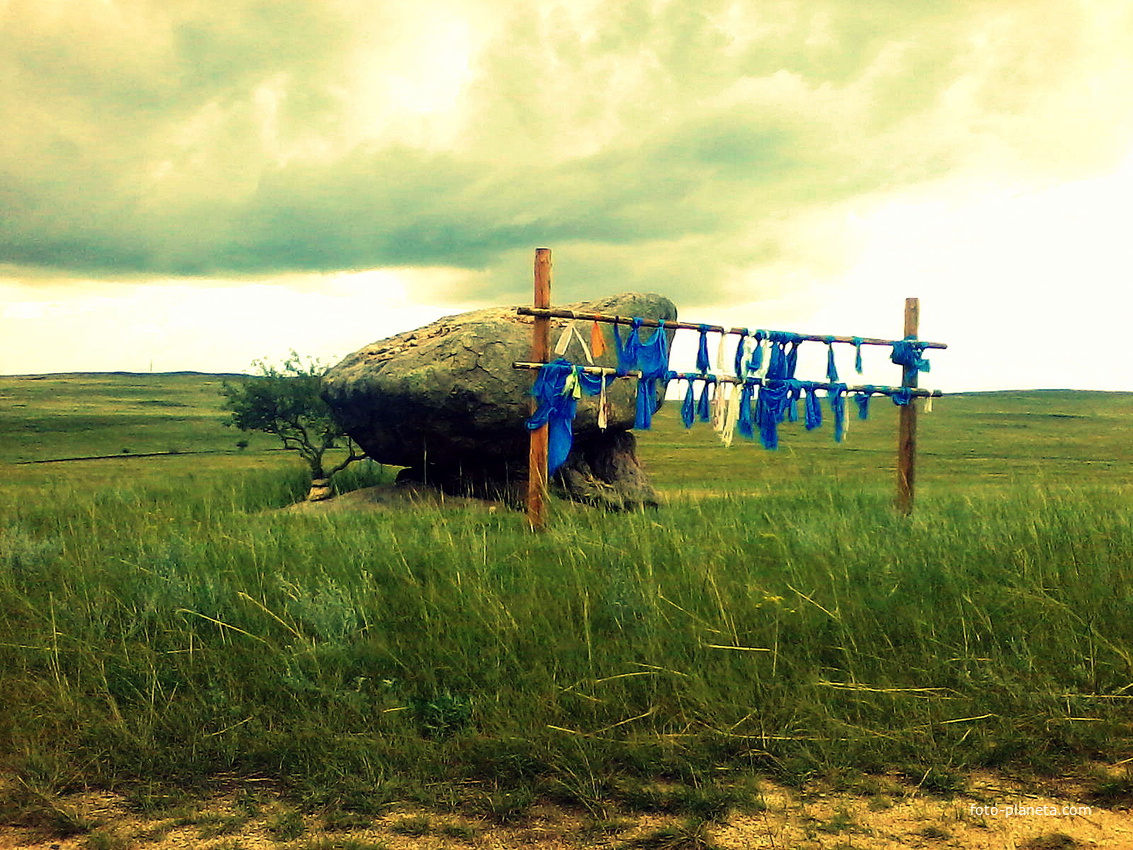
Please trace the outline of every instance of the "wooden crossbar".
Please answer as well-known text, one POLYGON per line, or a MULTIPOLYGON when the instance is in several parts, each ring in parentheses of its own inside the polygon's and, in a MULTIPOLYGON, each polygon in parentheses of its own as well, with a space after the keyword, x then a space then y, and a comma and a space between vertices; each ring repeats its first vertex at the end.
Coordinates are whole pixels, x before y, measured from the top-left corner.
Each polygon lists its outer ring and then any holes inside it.
MULTIPOLYGON (((520 306, 516 310, 517 314, 543 318, 557 318, 630 325, 637 321, 644 327, 660 327, 662 323, 658 320, 645 318, 638 320, 634 318, 606 314, 582 312, 553 308, 536 308, 520 306)), ((795 334, 800 341, 829 342, 870 345, 891 346, 899 340, 875 338, 856 338, 851 336, 806 334, 795 334)), ((728 328, 718 325, 704 325, 705 330, 715 333, 744 335, 753 336, 755 331, 747 328, 728 328)), ((677 321, 664 321, 664 328, 669 329, 700 330, 701 324, 677 321)), ((944 349, 948 347, 946 343, 917 340, 923 348, 944 349)), ((762 329, 765 334, 775 332, 762 329)))
MULTIPOLYGON (((636 322, 645 327, 662 327, 661 320, 554 309, 550 306, 551 272, 551 250, 537 247, 535 254, 534 307, 517 307, 517 315, 534 316, 531 361, 515 362, 513 368, 537 370, 550 360, 550 318, 557 318, 631 325, 636 322)), ((897 509, 904 514, 909 515, 913 508, 916 453, 916 404, 911 403, 900 406, 897 469, 897 509)), ((547 523, 546 506, 548 475, 548 427, 544 425, 531 432, 527 510, 531 528, 544 531, 547 523)), ((918 388, 918 371, 914 368, 905 368, 901 388, 865 385, 845 387, 848 394, 874 391, 888 396, 905 389, 914 398, 941 397, 941 391, 918 388)), ((916 342, 922 349, 946 349, 948 344, 918 340, 919 299, 907 298, 905 305, 904 340, 916 342)), ((902 340, 822 335, 794 334, 799 341, 891 346, 902 340)), ((752 335, 752 330, 675 321, 662 323, 666 329, 704 330, 724 334, 752 335)), ((622 373, 610 367, 581 366, 586 373, 616 376, 641 377, 640 371, 622 373)), ((741 379, 728 376, 711 376, 718 382, 738 384, 746 383, 763 384, 762 378, 741 379)), ((677 378, 686 380, 707 379, 709 375, 698 373, 677 373, 677 378)), ((831 383, 807 382, 816 388, 834 389, 831 383)))
MULTIPOLYGON (((715 382, 741 385, 747 383, 758 385, 765 383, 765 379, 758 377, 752 377, 741 379, 728 375, 717 375, 710 373, 688 372, 681 373, 675 372, 670 375, 671 380, 710 380, 715 382)), ((816 389, 832 390, 837 386, 844 386, 846 394, 860 394, 868 392, 875 394, 892 395, 902 388, 890 386, 872 385, 837 385, 827 382, 804 382, 816 389)), ((577 366, 583 373, 613 377, 640 378, 642 373, 636 370, 622 372, 612 367, 586 366, 577 366)), ((922 398, 941 398, 944 394, 939 390, 913 388, 910 393, 911 397, 922 398)), ((514 369, 537 370, 548 364, 528 361, 517 361, 512 364, 514 369)), ((783 379, 768 379, 773 381, 783 379)))

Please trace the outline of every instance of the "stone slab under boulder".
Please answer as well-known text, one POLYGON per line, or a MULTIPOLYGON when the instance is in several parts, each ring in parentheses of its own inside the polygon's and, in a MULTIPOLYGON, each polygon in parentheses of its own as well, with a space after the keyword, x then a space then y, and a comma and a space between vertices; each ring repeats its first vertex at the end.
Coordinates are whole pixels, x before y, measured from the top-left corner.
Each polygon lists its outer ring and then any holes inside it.
POLYGON ((277 510, 287 513, 325 514, 357 511, 362 512, 379 512, 409 510, 422 508, 439 509, 478 510, 495 513, 499 507, 495 501, 446 494, 435 488, 411 482, 404 482, 399 484, 383 484, 354 490, 320 500, 299 502, 277 510))
MULTIPOLYGON (((527 476, 529 393, 536 373, 512 368, 513 362, 530 359, 533 318, 518 315, 515 308, 498 307, 446 317, 424 327, 372 343, 354 353, 329 370, 323 381, 323 396, 342 426, 367 454, 378 462, 406 467, 402 478, 426 482, 452 494, 498 497, 514 503, 522 500, 527 476)), ((658 504, 658 496, 638 462, 632 428, 635 415, 636 382, 629 378, 610 382, 608 429, 598 429, 598 398, 580 400, 571 455, 554 479, 560 494, 614 510, 658 504)), ((674 303, 657 294, 628 293, 594 301, 565 305, 565 309, 673 321, 678 317, 674 303)), ((599 365, 616 366, 612 325, 601 325, 608 353, 595 359, 599 365)), ((554 347, 568 320, 551 320, 551 342, 554 347)), ((576 339, 566 355, 573 362, 586 362, 576 339)), ((589 323, 575 322, 584 339, 589 340, 589 323)))

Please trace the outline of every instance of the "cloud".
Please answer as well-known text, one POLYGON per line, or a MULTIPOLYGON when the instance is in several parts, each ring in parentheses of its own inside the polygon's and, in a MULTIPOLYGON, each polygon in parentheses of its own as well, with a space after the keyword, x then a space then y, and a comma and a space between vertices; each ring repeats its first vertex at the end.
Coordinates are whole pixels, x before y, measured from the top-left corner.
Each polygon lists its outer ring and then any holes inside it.
POLYGON ((25 276, 70 274, 117 279, 157 276, 268 276, 388 267, 446 266, 484 272, 465 276, 464 299, 524 290, 513 271, 537 243, 570 251, 577 280, 608 279, 631 285, 663 282, 705 302, 733 288, 774 285, 758 272, 788 262, 800 273, 826 274, 853 254, 831 222, 894 191, 956 173, 1029 183, 1088 176, 1118 162, 1133 143, 1133 119, 1123 107, 1133 95, 1133 12, 1120 0, 1048 0, 921 4, 874 0, 785 0, 756 4, 722 0, 628 0, 619 3, 426 0, 416 3, 280 0, 171 4, 148 0, 11 1, 0 29, 0 104, 7 121, 0 147, 0 261, 25 276))

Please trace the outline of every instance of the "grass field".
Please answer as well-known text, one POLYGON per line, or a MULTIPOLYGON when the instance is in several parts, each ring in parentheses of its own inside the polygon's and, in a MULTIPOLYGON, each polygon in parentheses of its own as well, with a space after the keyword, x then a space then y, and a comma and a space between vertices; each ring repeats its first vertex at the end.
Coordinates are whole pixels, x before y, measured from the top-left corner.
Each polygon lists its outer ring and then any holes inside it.
MULTIPOLYGON (((931 790, 954 789, 974 766, 1053 773, 1133 756, 1133 394, 1057 392, 974 394, 946 398, 922 418, 917 513, 905 519, 892 512, 894 408, 877 399, 869 422, 852 421, 846 444, 790 426, 777 453, 742 443, 724 450, 705 426, 684 432, 671 405, 641 439, 641 456, 668 502, 657 511, 613 516, 556 503, 550 533, 531 536, 521 514, 432 507, 404 513, 309 515, 276 512, 305 492, 302 464, 266 439, 225 429, 215 376, 82 375, 0 379, 0 760, 26 790, 45 794, 86 785, 128 787, 143 801, 226 774, 271 776, 308 803, 363 809, 407 797, 430 803, 470 799, 502 820, 544 797, 598 811, 609 801, 709 815, 742 800, 746 781, 760 773, 797 783, 817 774, 896 772, 931 790)), ((371 464, 342 483, 347 488, 384 479, 388 471, 371 464)), ((1128 774, 1098 789, 1128 793, 1128 774)))

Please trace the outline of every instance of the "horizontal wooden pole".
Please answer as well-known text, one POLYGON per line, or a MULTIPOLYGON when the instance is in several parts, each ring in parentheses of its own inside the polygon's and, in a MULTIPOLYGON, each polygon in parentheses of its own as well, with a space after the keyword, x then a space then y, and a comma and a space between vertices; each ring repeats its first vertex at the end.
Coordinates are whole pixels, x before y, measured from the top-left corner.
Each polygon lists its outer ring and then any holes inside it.
MULTIPOLYGON (((674 374, 673 380, 711 380, 721 383, 739 384, 750 383, 757 385, 764 383, 764 379, 756 377, 743 380, 730 376, 719 376, 694 372, 674 374)), ((636 370, 622 373, 612 367, 583 366, 579 369, 588 374, 603 375, 613 377, 623 377, 640 378, 642 373, 636 370)), ((890 395, 903 388, 877 385, 847 385, 845 390, 848 394, 865 392, 869 390, 876 393, 890 395)), ((927 397, 940 398, 944 396, 941 390, 918 389, 911 390, 911 396, 920 398, 927 397)), ((547 364, 535 362, 519 361, 513 363, 513 368, 533 370, 540 369, 547 364)), ((833 389, 835 385, 830 383, 805 381, 818 389, 833 389)))
MULTIPOLYGON (((516 314, 545 318, 557 318, 588 321, 596 321, 602 323, 630 325, 638 319, 614 315, 582 312, 553 308, 536 308, 519 306, 516 314)), ((798 334, 801 341, 832 342, 855 344, 892 346, 897 341, 877 338, 857 338, 845 336, 798 334)), ((728 334, 745 334, 752 336, 755 330, 743 328, 727 328, 717 325, 704 325, 709 332, 728 334)), ((664 321, 664 328, 672 329, 700 330, 701 324, 676 321, 664 321)), ((922 341, 917 341, 925 348, 944 349, 948 347, 946 343, 922 341)), ((653 319, 642 318, 639 323, 645 327, 661 327, 661 321, 653 319)))
MULTIPOLYGON (((580 366, 581 370, 587 374, 602 375, 614 377, 625 377, 640 378, 642 374, 639 370, 633 370, 620 373, 617 369, 609 367, 587 366, 580 366)), ((512 363, 513 369, 520 369, 535 370, 540 369, 549 364, 545 363, 526 361, 517 361, 512 363)))

